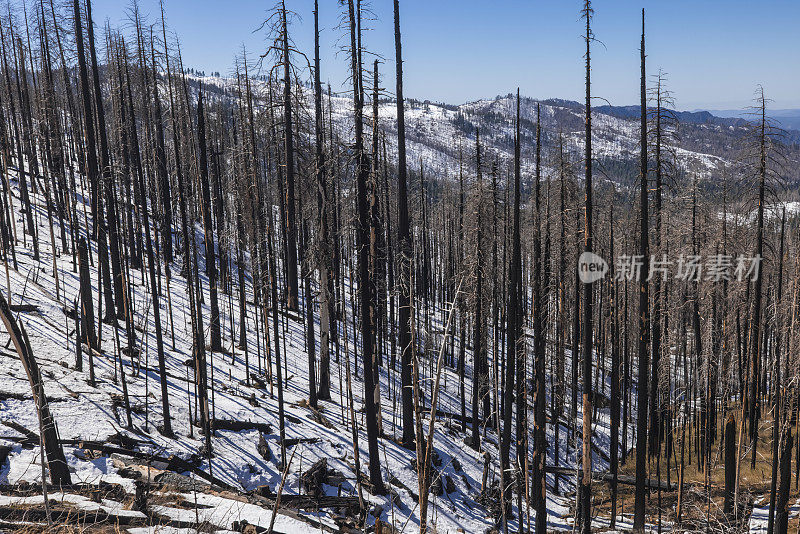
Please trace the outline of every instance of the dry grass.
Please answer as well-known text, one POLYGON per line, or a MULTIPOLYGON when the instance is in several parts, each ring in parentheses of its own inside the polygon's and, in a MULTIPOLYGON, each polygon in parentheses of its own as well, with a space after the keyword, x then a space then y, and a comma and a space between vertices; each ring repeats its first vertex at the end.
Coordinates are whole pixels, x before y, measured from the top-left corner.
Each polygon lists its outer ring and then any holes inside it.
MULTIPOLYGON (((690 531, 706 523, 707 519, 713 524, 721 525, 725 519, 722 514, 725 470, 722 461, 724 457, 722 434, 723 421, 718 420, 719 428, 711 450, 710 467, 707 471, 700 467, 697 456, 694 429, 687 427, 686 437, 682 523, 681 530, 690 531)), ((743 507, 744 519, 748 520, 753 500, 768 498, 772 476, 772 420, 767 413, 760 423, 755 466, 751 468, 752 446, 746 434, 742 443, 742 456, 740 468, 740 497, 747 505, 743 507)), ((675 439, 675 449, 668 465, 665 459, 666 448, 662 446, 661 471, 661 482, 667 482, 668 470, 670 483, 677 485, 681 450, 679 427, 675 439)), ((610 485, 606 483, 596 483, 593 488, 594 505, 601 516, 610 517, 610 485)), ((679 492, 661 490, 661 518, 664 523, 674 523, 679 492)), ((619 484, 618 489, 617 514, 632 515, 634 502, 634 486, 619 484)), ((652 490, 648 493, 647 512, 647 521, 656 525, 658 518, 658 491, 652 490)), ((619 476, 635 476, 635 450, 631 450, 625 464, 620 466, 619 476)), ((657 479, 656 460, 651 459, 647 467, 650 478, 654 483, 657 479)), ((800 520, 793 516, 790 520, 790 532, 800 528, 800 520)), ((790 502, 800 496, 796 482, 790 494, 790 502)), ((726 525, 722 530, 728 532, 736 532, 735 525, 726 525)))

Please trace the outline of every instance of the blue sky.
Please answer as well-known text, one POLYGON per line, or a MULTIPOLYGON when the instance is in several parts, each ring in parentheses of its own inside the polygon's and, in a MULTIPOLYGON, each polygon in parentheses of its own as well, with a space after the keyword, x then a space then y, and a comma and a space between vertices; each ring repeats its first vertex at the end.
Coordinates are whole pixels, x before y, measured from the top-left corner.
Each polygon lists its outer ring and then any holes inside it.
MULTIPOLYGON (((666 72, 679 109, 719 109, 742 108, 750 103, 757 84, 762 84, 774 108, 800 108, 800 2, 796 0, 639 0, 595 1, 594 33, 600 42, 593 46, 593 93, 616 105, 638 103, 640 10, 646 8, 648 73, 666 72)), ((557 97, 581 101, 583 93, 582 25, 579 19, 580 0, 400 0, 406 96, 455 103, 506 94, 519 86, 523 94, 539 98, 557 97)), ((264 19, 273 0, 164 0, 168 26, 181 40, 185 65, 207 71, 230 72, 233 60, 244 44, 253 57, 267 48, 265 31, 253 33, 264 19)), ((343 53, 337 53, 344 31, 336 27, 342 10, 337 0, 320 0, 323 80, 330 81, 334 91, 343 90, 348 64, 343 53)), ((376 19, 365 22, 364 45, 385 59, 383 87, 394 88, 394 49, 391 0, 371 0, 376 19)), ((301 15, 291 30, 299 50, 313 56, 313 0, 287 0, 287 6, 301 15)), ((125 22, 127 1, 92 0, 95 21, 119 25, 125 22)), ((153 20, 158 14, 158 0, 140 0, 140 9, 153 20)))

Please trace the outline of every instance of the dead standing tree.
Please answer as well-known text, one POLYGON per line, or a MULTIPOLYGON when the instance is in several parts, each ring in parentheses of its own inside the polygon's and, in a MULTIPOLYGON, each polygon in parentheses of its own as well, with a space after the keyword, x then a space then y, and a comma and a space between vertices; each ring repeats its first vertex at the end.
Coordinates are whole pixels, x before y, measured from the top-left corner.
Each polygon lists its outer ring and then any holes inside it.
POLYGON ((371 227, 368 192, 369 161, 363 146, 363 85, 361 73, 360 50, 360 15, 357 23, 353 0, 348 0, 348 15, 350 34, 351 71, 354 91, 354 119, 355 137, 354 154, 356 166, 357 256, 360 326, 363 358, 364 380, 364 399, 368 440, 370 481, 373 486, 373 493, 381 494, 385 491, 381 473, 378 443, 378 428, 376 398, 375 392, 379 385, 373 372, 374 360, 377 356, 375 348, 376 305, 374 275, 370 267, 370 237, 371 227))
MULTIPOLYGON (((273 7, 270 15, 258 29, 268 28, 274 42, 261 57, 275 55, 275 62, 271 70, 282 68, 282 90, 284 157, 283 167, 285 191, 281 191, 282 227, 284 237, 286 300, 288 310, 297 311, 299 307, 298 298, 298 261, 296 219, 295 177, 295 145, 293 124, 295 112, 292 99, 292 90, 296 76, 291 56, 295 54, 303 55, 295 46, 289 35, 289 18, 297 15, 293 12, 286 9, 285 2, 282 0, 273 7)), ((268 78, 272 79, 272 72, 268 78)))
POLYGON ((66 460, 63 450, 58 440, 58 433, 50 411, 43 384, 43 380, 36 361, 31 349, 27 335, 22 325, 17 322, 4 296, 0 292, 0 316, 21 360, 31 386, 33 397, 37 408, 42 444, 50 471, 52 485, 60 486, 72 484, 66 460))
MULTIPOLYGON (((520 357, 524 358, 524 339, 522 335, 522 324, 524 316, 520 306, 521 292, 521 273, 520 218, 519 212, 520 198, 521 165, 520 158, 519 111, 519 100, 518 98, 515 138, 513 224, 511 243, 512 250, 509 271, 507 319, 505 380, 502 416, 503 423, 502 434, 500 438, 501 474, 501 484, 505 492, 506 481, 511 480, 510 461, 511 430, 514 396, 515 365, 520 364, 520 357)), ((503 496, 504 500, 510 502, 511 491, 503 496)), ((519 398, 520 404, 517 410, 526 410, 519 398)))
MULTIPOLYGON (((317 399, 330 400, 330 362, 331 322, 334 317, 333 308, 334 280, 331 259, 328 223, 328 213, 331 207, 327 183, 327 173, 324 149, 324 141, 321 80, 320 71, 319 19, 318 0, 315 0, 314 9, 315 38, 314 73, 315 133, 315 149, 318 210, 318 226, 317 245, 319 257, 318 263, 320 300, 320 356, 318 393, 310 392, 310 401, 313 407, 317 399)), ((310 360, 309 367, 313 366, 310 360)))
MULTIPOLYGON (((649 355, 648 351, 650 327, 649 296, 649 282, 646 276, 641 275, 639 281, 639 341, 638 346, 639 378, 637 386, 637 417, 636 476, 634 530, 643 532, 645 519, 645 495, 647 451, 647 426, 649 355)), ((647 107, 645 52, 644 9, 642 9, 642 28, 640 53, 641 59, 641 103, 640 178, 640 254, 642 262, 642 273, 649 273, 649 225, 648 198, 647 107)))
MULTIPOLYGON (((579 515, 581 530, 584 534, 591 534, 591 490, 592 468, 591 448, 592 418, 592 383, 591 379, 593 346, 592 309, 593 283, 583 283, 583 380, 582 471, 578 485, 579 515)), ((585 106, 585 158, 584 162, 585 176, 584 239, 584 253, 593 253, 592 217, 592 149, 591 102, 591 79, 590 46, 594 37, 591 28, 592 9, 590 0, 585 0, 582 15, 586 21, 585 32, 586 91, 585 106)))
POLYGON ((399 321, 399 342, 401 354, 402 424, 403 430, 402 440, 403 446, 410 449, 414 446, 415 434, 412 377, 412 364, 411 303, 414 289, 411 283, 414 268, 412 258, 412 253, 407 191, 407 171, 405 137, 405 116, 404 112, 402 52, 399 13, 399 0, 394 0, 394 15, 396 62, 397 135, 398 139, 398 176, 397 193, 399 260, 399 286, 400 290, 398 315, 399 321))
POLYGON ((208 278, 210 302, 210 333, 211 351, 218 352, 223 351, 221 339, 220 314, 218 295, 218 274, 213 226, 210 186, 209 179, 204 105, 202 84, 199 91, 197 106, 197 141, 199 149, 199 156, 198 160, 199 170, 198 179, 199 183, 197 187, 201 192, 203 201, 200 205, 204 235, 205 251, 205 265, 208 278))
MULTIPOLYGON (((752 279, 752 286, 749 328, 746 343, 746 350, 749 366, 747 382, 750 390, 742 394, 742 407, 740 429, 744 428, 744 420, 748 422, 749 436, 752 441, 751 469, 755 467, 759 425, 762 380, 763 322, 762 297, 765 239, 764 233, 765 221, 765 204, 769 197, 775 199, 777 189, 782 186, 781 171, 784 166, 784 156, 779 144, 784 132, 775 126, 767 115, 767 105, 770 100, 766 98, 763 87, 759 86, 756 92, 755 105, 752 109, 751 134, 746 138, 742 159, 744 174, 744 187, 754 193, 756 224, 752 257, 755 267, 752 279)), ((740 476, 741 450, 743 436, 740 430, 736 459, 736 479, 734 501, 734 513, 738 515, 738 504, 740 476)), ((791 440, 791 436, 787 435, 785 440, 791 440)))
MULTIPOLYGON (((125 311, 123 291, 123 278, 119 243, 116 196, 114 182, 102 95, 99 70, 100 68, 96 51, 90 0, 86 0, 87 33, 92 70, 93 90, 97 123, 97 136, 99 143, 101 165, 98 186, 102 191, 106 214, 104 218, 102 207, 98 207, 94 222, 99 228, 98 248, 102 267, 103 257, 110 253, 110 271, 107 264, 104 276, 106 316, 105 320, 115 324, 117 319, 124 318, 129 319, 125 311), (105 284, 106 276, 111 276, 111 280, 105 284)), ((88 115, 87 123, 92 117, 88 115)))
POLYGON ((474 292, 473 339, 473 374, 472 401, 472 431, 469 445, 476 450, 480 450, 480 433, 481 423, 479 415, 480 400, 488 391, 488 369, 485 364, 484 325, 485 321, 482 315, 483 307, 483 259, 482 242, 483 238, 482 225, 482 203, 483 198, 480 135, 476 129, 476 164, 477 182, 475 208, 475 260, 474 275, 475 279, 474 292))
MULTIPOLYGON (((677 115, 670 109, 675 106, 672 94, 666 87, 666 75, 661 70, 655 77, 655 85, 648 90, 653 106, 647 112, 651 139, 650 146, 655 183, 653 190, 653 207, 655 223, 651 252, 657 258, 663 258, 668 246, 667 240, 663 238, 663 200, 666 181, 677 176, 676 156, 668 141, 677 139, 676 129, 678 120, 677 115)), ((660 369, 660 362, 667 333, 662 331, 668 320, 668 311, 666 307, 668 292, 665 274, 652 277, 653 290, 651 355, 649 414, 649 453, 651 457, 657 454, 663 441, 665 426, 671 423, 663 420, 663 409, 659 404, 663 394, 659 378, 666 373, 660 369)), ((660 268, 664 263, 656 260, 659 264, 654 263, 654 272, 656 267, 660 268)))
MULTIPOLYGON (((541 131, 540 106, 537 102, 536 115, 535 199, 534 257, 534 291, 534 342, 535 360, 534 369, 535 383, 534 406, 534 452, 532 464, 533 476, 533 500, 536 510, 536 532, 545 532, 547 524, 545 463, 546 459, 546 391, 545 362, 547 323, 546 300, 548 296, 548 279, 539 272, 547 273, 548 253, 542 254, 541 167, 541 131)), ((524 374, 518 378, 524 381, 524 374)), ((527 451, 527 440, 525 440, 525 448, 527 451)))

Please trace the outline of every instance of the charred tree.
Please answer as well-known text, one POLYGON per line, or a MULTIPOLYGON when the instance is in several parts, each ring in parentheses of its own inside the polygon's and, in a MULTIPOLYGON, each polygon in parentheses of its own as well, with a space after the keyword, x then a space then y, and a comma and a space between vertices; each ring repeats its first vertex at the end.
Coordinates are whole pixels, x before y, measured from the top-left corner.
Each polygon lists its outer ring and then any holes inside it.
POLYGON ((364 398, 368 439, 370 480, 375 493, 381 494, 385 491, 382 478, 378 445, 378 425, 374 391, 379 387, 372 370, 376 356, 374 343, 376 315, 375 306, 374 274, 370 269, 370 213, 367 195, 369 165, 363 145, 363 93, 361 89, 361 76, 358 50, 359 36, 357 40, 356 19, 353 0, 348 0, 351 53, 351 72, 354 86, 355 158, 357 169, 356 183, 357 223, 356 233, 357 241, 357 250, 359 305, 359 314, 362 346, 364 377, 364 398))
POLYGON ((197 135, 199 150, 199 186, 202 196, 201 213, 204 233, 205 253, 205 265, 209 283, 210 309, 210 318, 209 323, 210 331, 211 351, 222 352, 219 303, 218 294, 218 274, 214 236, 209 178, 205 120, 205 112, 201 85, 198 97, 197 112, 197 135))
POLYGON ((396 65, 397 134, 398 138, 398 174, 397 191, 399 262, 399 342, 401 354, 401 370, 403 446, 410 449, 414 447, 415 433, 413 401, 412 371, 411 300, 414 289, 411 283, 413 270, 410 228, 408 209, 405 122, 403 91, 403 75, 399 4, 399 0, 394 0, 394 18, 396 65))
MULTIPOLYGON (((648 350, 650 330, 649 282, 646 276, 640 275, 639 280, 639 334, 638 349, 639 377, 637 387, 636 481, 634 511, 634 530, 643 532, 645 520, 646 495, 647 427, 649 355, 648 350)), ((641 95, 640 168, 639 172, 640 186, 640 221, 639 252, 642 262, 642 273, 649 272, 648 158, 647 147, 647 117, 644 14, 644 8, 642 14, 642 29, 640 55, 641 63, 641 95)))
POLYGON ((295 206, 295 152, 293 134, 292 83, 290 57, 290 49, 288 31, 287 12, 284 1, 281 1, 281 32, 283 72, 283 92, 285 171, 286 185, 285 201, 286 207, 284 226, 284 234, 286 242, 286 267, 287 307, 291 310, 298 310, 298 293, 297 246, 295 206))
MULTIPOLYGON (((591 534, 591 490, 592 468, 591 443, 592 425, 592 385, 593 331, 592 322, 593 284, 584 282, 583 291, 582 325, 583 329, 583 376, 582 471, 578 485, 579 503, 579 515, 581 530, 584 534, 591 534)), ((585 60, 586 68, 585 129, 584 184, 585 188, 584 209, 584 254, 593 252, 592 213, 592 158, 591 81, 590 46, 593 39, 591 28, 592 9, 590 0, 585 0, 582 14, 586 22, 585 44, 586 48, 585 60)))
POLYGON ((322 107, 322 93, 320 77, 320 57, 318 0, 315 0, 314 9, 315 38, 314 73, 315 137, 315 146, 318 220, 318 254, 320 329, 319 383, 317 397, 321 400, 330 400, 330 359, 331 321, 334 316, 333 303, 334 284, 333 271, 330 267, 331 262, 328 213, 331 208, 327 182, 327 171, 324 148, 323 114, 322 107))
POLYGON ((473 312, 473 374, 472 397, 472 429, 470 441, 470 446, 476 450, 480 450, 480 432, 481 422, 479 416, 480 401, 488 392, 488 367, 485 361, 483 302, 483 256, 482 247, 483 243, 482 214, 482 205, 483 189, 480 138, 479 130, 476 129, 476 165, 477 183, 475 213, 475 234, 476 238, 474 303, 473 312))

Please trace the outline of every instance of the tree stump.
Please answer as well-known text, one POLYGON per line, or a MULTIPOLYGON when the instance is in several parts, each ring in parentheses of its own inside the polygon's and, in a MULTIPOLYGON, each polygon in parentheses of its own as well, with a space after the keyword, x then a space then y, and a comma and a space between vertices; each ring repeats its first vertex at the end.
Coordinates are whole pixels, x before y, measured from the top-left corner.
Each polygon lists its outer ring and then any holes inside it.
POLYGON ((725 480, 723 513, 730 517, 733 513, 733 501, 735 489, 736 473, 736 426, 735 419, 732 413, 728 417, 725 426, 725 480))
POLYGON ((322 493, 322 485, 327 478, 328 473, 327 462, 327 458, 322 458, 313 464, 308 470, 301 474, 300 481, 301 485, 308 494, 315 496, 320 496, 322 493))

